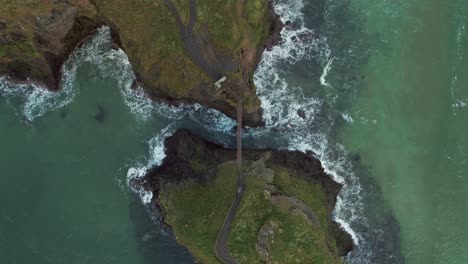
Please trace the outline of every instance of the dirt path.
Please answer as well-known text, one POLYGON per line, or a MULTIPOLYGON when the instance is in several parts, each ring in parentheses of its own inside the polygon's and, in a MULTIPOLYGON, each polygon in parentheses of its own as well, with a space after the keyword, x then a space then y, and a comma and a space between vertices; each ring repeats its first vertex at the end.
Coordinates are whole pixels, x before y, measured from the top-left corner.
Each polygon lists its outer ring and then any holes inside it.
POLYGON ((230 264, 237 264, 237 262, 232 256, 229 251, 227 243, 228 238, 232 223, 239 208, 241 203, 244 191, 244 180, 242 170, 242 99, 238 97, 237 114, 237 167, 236 171, 237 175, 237 182, 236 195, 234 200, 222 226, 218 235, 217 239, 215 243, 215 252, 218 258, 225 263, 230 264))
POLYGON ((193 30, 196 20, 197 13, 196 8, 196 0, 190 0, 189 5, 190 16, 187 27, 185 26, 177 10, 171 0, 163 0, 163 3, 166 5, 178 24, 179 29, 184 45, 186 51, 191 57, 196 64, 202 69, 203 69, 212 80, 216 81, 222 78, 225 74, 220 71, 221 66, 217 63, 213 62, 217 60, 208 61, 205 57, 205 54, 203 46, 202 48, 202 43, 198 37, 194 34, 193 30))
MULTIPOLYGON (((241 97, 230 88, 226 86, 226 90, 236 98, 237 102, 237 162, 236 167, 237 185, 235 198, 219 232, 215 244, 215 253, 217 257, 225 263, 230 264, 237 264, 237 262, 230 253, 228 247, 227 242, 232 223, 241 203, 244 191, 244 180, 242 172, 242 126, 243 102, 241 97)), ((196 9, 196 0, 190 0, 189 4, 190 14, 189 20, 186 28, 176 8, 170 0, 163 0, 171 13, 174 17, 178 25, 185 48, 195 62, 215 81, 221 79, 225 74, 218 69, 222 68, 220 64, 211 62, 205 59, 201 42, 193 32, 197 14, 196 9)))

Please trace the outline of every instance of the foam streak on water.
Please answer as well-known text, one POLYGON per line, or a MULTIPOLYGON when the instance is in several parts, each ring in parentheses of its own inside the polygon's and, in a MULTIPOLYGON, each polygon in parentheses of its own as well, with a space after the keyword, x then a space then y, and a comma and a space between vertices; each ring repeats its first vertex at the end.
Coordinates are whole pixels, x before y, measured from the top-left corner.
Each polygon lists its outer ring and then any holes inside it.
POLYGON ((326 78, 328 74, 331 69, 332 64, 335 58, 331 58, 327 63, 323 70, 323 72, 320 78, 320 83, 324 86, 328 86, 329 88, 330 84, 326 81, 326 78))
POLYGON ((463 60, 464 56, 462 47, 464 46, 463 40, 466 34, 465 27, 465 22, 463 16, 460 20, 458 27, 456 37, 457 35, 456 43, 457 47, 456 52, 456 57, 457 55, 456 62, 452 69, 452 77, 450 89, 453 103, 452 104, 454 115, 456 115, 456 109, 466 107, 466 102, 457 96, 456 88, 458 83, 458 72, 460 69, 460 65, 463 60))

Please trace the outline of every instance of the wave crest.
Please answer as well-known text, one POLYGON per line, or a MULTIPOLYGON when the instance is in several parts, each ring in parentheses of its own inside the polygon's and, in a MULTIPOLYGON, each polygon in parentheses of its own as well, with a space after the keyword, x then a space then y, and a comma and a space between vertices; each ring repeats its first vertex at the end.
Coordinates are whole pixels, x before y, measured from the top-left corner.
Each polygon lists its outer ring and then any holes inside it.
MULTIPOLYGON (((270 51, 265 52, 254 77, 257 93, 262 103, 266 126, 261 132, 250 130, 249 134, 255 137, 272 133, 274 131, 281 131, 281 136, 288 139, 279 147, 303 152, 312 151, 320 159, 325 170, 334 180, 343 185, 333 212, 334 220, 346 231, 350 234, 356 245, 352 253, 346 258, 349 263, 370 263, 372 253, 368 246, 366 234, 356 231, 367 225, 367 220, 364 215, 363 191, 349 159, 349 155, 341 144, 333 143, 330 137, 332 133, 331 128, 335 122, 337 114, 327 108, 325 99, 304 96, 302 86, 292 85, 287 72, 283 69, 300 62, 315 60, 324 68, 320 81, 323 86, 330 86, 325 78, 330 70, 334 59, 326 37, 306 27, 302 10, 304 6, 303 1, 291 0, 277 0, 274 6, 285 26, 281 33, 282 41, 270 51), (302 111, 307 114, 301 116, 298 111, 302 111)), ((344 118, 340 113, 339 118, 344 118)))

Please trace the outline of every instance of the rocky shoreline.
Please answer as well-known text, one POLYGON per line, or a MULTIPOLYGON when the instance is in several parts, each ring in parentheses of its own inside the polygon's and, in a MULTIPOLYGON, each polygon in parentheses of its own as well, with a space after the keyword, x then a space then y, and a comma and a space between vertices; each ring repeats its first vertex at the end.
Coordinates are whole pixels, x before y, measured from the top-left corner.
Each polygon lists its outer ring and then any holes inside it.
MULTIPOLYGON (((151 32, 151 23, 168 24, 175 24, 165 6, 159 5, 140 6, 152 9, 154 17, 163 16, 162 20, 149 19, 133 25, 119 16, 126 11, 132 19, 140 14, 130 9, 125 9, 126 2, 104 1, 68 0, 46 4, 36 3, 37 7, 28 7, 23 4, 9 4, 1 12, 6 12, 0 21, 0 76, 7 76, 11 83, 32 83, 52 91, 57 91, 60 87, 62 66, 73 51, 100 27, 105 25, 110 27, 114 44, 126 52, 137 76, 136 83, 144 87, 150 98, 174 105, 182 103, 198 103, 218 110, 233 118, 236 114, 234 99, 224 92, 216 90, 211 79, 194 64, 180 45, 180 36, 174 37, 172 32, 151 32), (168 35, 159 37, 168 39, 171 43, 160 43, 162 48, 153 52, 147 43, 148 39, 154 39, 157 34, 168 35), (148 28, 139 41, 129 34, 136 30, 141 30, 141 26, 148 28), (114 5, 122 5, 121 9, 110 9, 114 5), (182 83, 174 82, 175 79, 183 79, 182 83)), ((246 109, 244 119, 249 126, 258 126, 263 124, 260 102, 256 95, 252 80, 254 72, 265 49, 271 49, 280 39, 280 34, 283 24, 274 11, 270 1, 260 1, 267 9, 254 10, 260 13, 249 20, 245 14, 239 15, 243 18, 231 23, 236 25, 257 23, 245 32, 241 32, 236 41, 241 41, 236 48, 229 49, 224 43, 220 43, 213 38, 218 32, 210 27, 201 15, 194 27, 194 33, 200 45, 200 53, 211 63, 221 64, 220 74, 229 76, 229 85, 233 87, 247 87, 243 95, 246 109)), ((204 1, 199 1, 198 13, 206 13, 204 1)))
MULTIPOLYGON (((165 140, 166 157, 161 165, 152 169, 143 179, 136 180, 132 184, 142 186, 153 193, 152 206, 166 225, 171 228, 174 222, 168 221, 165 205, 161 200, 166 198, 161 194, 167 186, 182 186, 187 182, 195 182, 205 186, 216 179, 219 166, 236 159, 236 151, 215 144, 204 140, 188 131, 183 129, 178 131, 172 136, 165 140)), ((302 180, 307 184, 318 185, 326 196, 326 202, 322 205, 326 206, 326 224, 328 228, 324 232, 333 238, 336 243, 336 256, 344 256, 353 249, 353 239, 333 221, 332 214, 337 198, 342 186, 334 181, 325 173, 320 161, 313 157, 312 153, 306 154, 297 151, 275 150, 244 150, 243 155, 246 163, 262 160, 265 155, 269 155, 268 159, 264 160, 263 168, 284 168, 294 174, 295 178, 302 180)), ((272 185, 265 188, 274 203, 282 203, 281 198, 293 202, 291 208, 299 210, 305 206, 298 198, 283 194, 272 185)), ((315 215, 307 210, 301 210, 306 215, 315 215)), ((226 192, 234 191, 226 188, 226 192)), ((187 244, 182 241, 183 246, 187 244)), ((179 236, 176 229, 176 236, 179 236)), ((189 250, 193 250, 188 246, 189 250)))

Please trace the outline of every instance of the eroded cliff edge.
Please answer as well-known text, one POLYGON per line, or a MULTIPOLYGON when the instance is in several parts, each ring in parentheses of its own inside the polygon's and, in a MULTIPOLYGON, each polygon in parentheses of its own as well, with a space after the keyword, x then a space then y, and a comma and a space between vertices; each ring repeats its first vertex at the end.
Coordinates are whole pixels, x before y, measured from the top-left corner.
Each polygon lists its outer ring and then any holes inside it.
POLYGON ((278 41, 282 25, 269 0, 236 0, 222 1, 200 0, 195 1, 181 0, 89 0, 39 1, 26 0, 24 1, 8 1, 0 6, 0 76, 9 76, 12 82, 33 82, 41 84, 51 90, 58 90, 61 77, 61 67, 72 51, 88 36, 94 33, 99 26, 106 25, 112 29, 114 43, 126 52, 136 74, 138 83, 142 85, 153 99, 164 100, 170 103, 198 103, 221 111, 231 117, 235 117, 236 111, 235 99, 223 89, 219 90, 215 88, 214 83, 218 77, 228 76, 226 85, 242 95, 244 104, 244 119, 246 125, 254 126, 262 124, 262 112, 252 79, 255 70, 264 50, 278 41), (168 9, 167 2, 172 4, 181 21, 168 9))
MULTIPOLYGON (((319 160, 300 152, 261 150, 243 150, 246 189, 240 209, 234 221, 228 240, 229 248, 233 256, 241 263, 338 263, 342 262, 340 256, 346 255, 354 246, 351 237, 332 220, 332 212, 341 186, 326 175, 319 160)), ((189 249, 196 258, 204 263, 218 263, 213 249, 216 237, 235 194, 236 179, 235 168, 236 151, 224 148, 204 140, 186 130, 180 130, 165 140, 166 156, 161 166, 155 168, 143 179, 136 180, 133 184, 142 185, 153 192, 152 204, 165 223, 172 227, 178 241, 189 249)))

